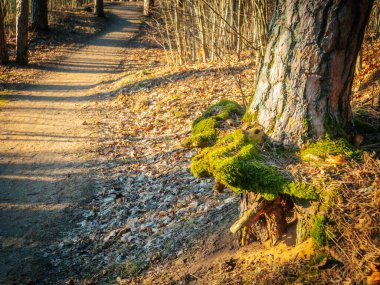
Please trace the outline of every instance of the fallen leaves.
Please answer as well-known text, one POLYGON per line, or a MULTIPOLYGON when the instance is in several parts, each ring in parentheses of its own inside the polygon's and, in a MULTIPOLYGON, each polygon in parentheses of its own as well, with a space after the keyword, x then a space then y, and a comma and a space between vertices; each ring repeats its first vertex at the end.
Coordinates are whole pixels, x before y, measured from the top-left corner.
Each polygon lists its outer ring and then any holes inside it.
POLYGON ((367 284, 370 285, 376 285, 380 284, 380 264, 371 263, 370 266, 371 271, 372 271, 370 275, 368 276, 367 277, 367 284))

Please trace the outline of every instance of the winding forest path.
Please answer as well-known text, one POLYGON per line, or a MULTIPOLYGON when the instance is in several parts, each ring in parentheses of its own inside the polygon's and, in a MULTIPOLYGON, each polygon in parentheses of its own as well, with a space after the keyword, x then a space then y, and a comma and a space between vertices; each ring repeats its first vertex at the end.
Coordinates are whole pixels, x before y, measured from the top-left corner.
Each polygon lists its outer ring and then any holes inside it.
POLYGON ((25 283, 40 284, 40 280, 48 275, 49 269, 39 251, 58 240, 63 234, 75 226, 76 218, 81 208, 91 197, 94 187, 93 167, 96 163, 91 152, 91 146, 97 140, 96 126, 87 123, 86 118, 91 115, 91 108, 102 108, 96 101, 107 98, 112 83, 121 76, 123 62, 129 39, 139 30, 141 10, 137 5, 111 5, 110 20, 105 31, 89 40, 85 47, 72 51, 67 51, 66 58, 59 62, 46 62, 39 66, 41 75, 35 83, 6 87, 12 92, 5 99, 9 101, 0 108, 0 284, 25 283))

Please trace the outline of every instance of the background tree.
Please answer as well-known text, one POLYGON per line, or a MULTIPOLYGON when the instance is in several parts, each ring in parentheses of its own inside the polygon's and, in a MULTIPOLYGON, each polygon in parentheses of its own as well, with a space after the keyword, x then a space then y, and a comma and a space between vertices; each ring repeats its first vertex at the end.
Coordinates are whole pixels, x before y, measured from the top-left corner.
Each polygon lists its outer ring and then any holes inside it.
POLYGON ((32 0, 31 5, 31 27, 34 29, 42 31, 46 31, 49 29, 48 22, 48 1, 46 0, 32 0))
POLYGON ((264 131, 273 141, 294 146, 299 146, 309 139, 324 138, 326 134, 333 136, 343 136, 350 133, 351 127, 351 116, 350 97, 357 55, 360 49, 373 1, 369 0, 357 1, 353 0, 343 1, 305 1, 293 0, 279 2, 271 29, 264 59, 260 70, 257 84, 249 112, 253 120, 261 125, 264 131))
MULTIPOLYGON (((274 6, 271 0, 207 0, 178 0, 174 1, 168 0, 155 0, 155 7, 156 12, 154 20, 151 24, 158 34, 157 40, 162 47, 170 51, 170 56, 173 63, 180 64, 192 62, 220 60, 221 57, 227 57, 230 55, 237 55, 239 59, 242 50, 257 51, 258 56, 262 54, 266 43, 267 29, 274 6)), ((144 2, 148 4, 149 0, 144 2)))
POLYGON ((6 43, 5 33, 4 26, 4 9, 2 1, 0 1, 0 64, 7 64, 9 61, 8 53, 6 43))
POLYGON ((20 64, 27 64, 28 62, 28 8, 29 10, 28 0, 17 0, 16 31, 16 62, 20 64))
POLYGON ((149 16, 151 14, 151 10, 154 6, 154 0, 144 0, 144 6, 143 15, 145 16, 149 16))
POLYGON ((104 4, 103 0, 95 0, 95 12, 96 16, 100 17, 104 17, 104 4))

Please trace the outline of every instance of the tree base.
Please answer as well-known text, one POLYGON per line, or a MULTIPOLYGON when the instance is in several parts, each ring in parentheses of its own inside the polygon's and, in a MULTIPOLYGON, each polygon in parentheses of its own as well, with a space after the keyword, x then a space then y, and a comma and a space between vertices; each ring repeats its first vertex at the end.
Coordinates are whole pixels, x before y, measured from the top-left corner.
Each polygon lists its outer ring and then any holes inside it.
POLYGON ((241 245, 243 246, 256 241, 263 243, 269 240, 271 245, 275 245, 287 231, 287 226, 286 213, 291 213, 293 206, 290 200, 283 196, 279 196, 273 201, 268 201, 262 198, 259 194, 253 193, 241 193, 240 212, 240 219, 231 227, 231 231, 234 232, 240 231, 239 238, 241 245))

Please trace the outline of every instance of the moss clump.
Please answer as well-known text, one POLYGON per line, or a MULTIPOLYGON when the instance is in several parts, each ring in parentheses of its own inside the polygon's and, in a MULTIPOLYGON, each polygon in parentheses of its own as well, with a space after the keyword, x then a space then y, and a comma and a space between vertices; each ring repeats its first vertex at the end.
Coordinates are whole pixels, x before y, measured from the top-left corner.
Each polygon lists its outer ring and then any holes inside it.
POLYGON ((221 101, 207 109, 200 117, 195 120, 192 126, 192 136, 187 139, 184 144, 188 147, 204 147, 213 145, 216 141, 217 137, 217 132, 218 124, 228 119, 233 115, 242 115, 243 111, 242 107, 238 103, 231 101, 225 100, 221 100, 221 101))
POLYGON ((326 131, 326 135, 327 135, 333 138, 339 137, 348 138, 347 134, 340 124, 337 123, 336 119, 331 116, 331 114, 328 114, 324 119, 324 126, 326 131))
POLYGON ((206 119, 200 120, 197 124, 193 125, 192 132, 192 136, 188 138, 185 142, 185 145, 189 147, 202 147, 209 146, 213 145, 216 141, 217 135, 217 123, 215 119, 211 117, 206 119))
POLYGON ((235 114, 240 116, 243 115, 243 110, 241 106, 237 103, 232 101, 226 100, 221 100, 221 101, 215 104, 210 107, 198 118, 194 121, 193 126, 197 125, 200 121, 211 117, 215 118, 215 120, 219 122, 224 121, 231 117, 231 116, 235 114))
POLYGON ((317 216, 316 216, 314 224, 310 231, 310 235, 317 245, 322 246, 326 245, 327 239, 325 228, 327 223, 327 217, 324 215, 319 215, 317 216))
POLYGON ((284 187, 282 192, 291 196, 296 197, 301 199, 314 200, 318 198, 318 196, 315 190, 314 186, 311 185, 306 183, 300 182, 291 182, 284 186, 284 187))
POLYGON ((305 199, 313 199, 317 197, 313 187, 305 184, 292 182, 289 178, 279 172, 275 167, 265 164, 262 160, 259 154, 255 143, 248 138, 242 130, 238 130, 218 140, 216 144, 212 147, 205 148, 202 152, 194 157, 192 161, 191 170, 194 176, 201 178, 204 177, 213 177, 237 193, 248 192, 255 192, 260 193, 266 200, 272 200, 276 198, 279 193, 282 193, 305 199))
POLYGON ((258 113, 256 112, 246 112, 241 120, 245 122, 245 123, 252 124, 252 122, 253 122, 257 121, 258 117, 258 113))
POLYGON ((333 140, 327 137, 323 140, 321 140, 311 144, 302 150, 300 154, 302 160, 307 161, 315 160, 315 157, 324 159, 329 156, 343 155, 349 158, 357 158, 361 156, 361 151, 357 149, 342 138, 340 139, 333 140))

